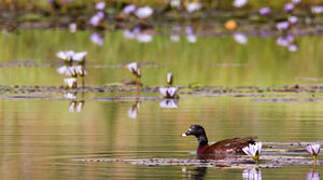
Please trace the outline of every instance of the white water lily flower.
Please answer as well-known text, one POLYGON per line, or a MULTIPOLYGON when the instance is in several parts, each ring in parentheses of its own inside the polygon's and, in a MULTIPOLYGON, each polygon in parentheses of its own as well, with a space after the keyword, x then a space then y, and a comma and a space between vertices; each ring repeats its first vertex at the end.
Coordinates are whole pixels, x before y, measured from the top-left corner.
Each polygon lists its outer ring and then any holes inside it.
POLYGON ((300 4, 302 0, 292 0, 292 3, 295 4, 300 4))
POLYGON ((136 8, 136 6, 132 4, 125 6, 123 10, 124 13, 128 15, 134 12, 135 12, 136 8))
POLYGON ((170 85, 172 85, 173 79, 173 74, 172 73, 168 73, 167 76, 166 82, 170 85))
POLYGON ((246 36, 247 35, 245 35, 241 33, 235 33, 234 36, 234 40, 240 44, 246 44, 248 40, 246 36))
POLYGON ((313 157, 316 161, 318 155, 320 151, 320 144, 310 144, 306 146, 306 151, 313 156, 313 157))
POLYGON ((254 144, 249 144, 249 146, 247 146, 242 149, 244 153, 250 156, 257 162, 259 159, 261 153, 262 147, 262 142, 257 142, 254 144))
POLYGON ((177 98, 178 88, 176 87, 160 87, 159 90, 161 94, 164 98, 177 98))
POLYGON ((170 2, 170 6, 174 8, 180 8, 181 6, 181 1, 179 0, 171 0, 170 2))
POLYGON ((131 72, 136 76, 139 78, 140 76, 141 78, 141 74, 139 66, 138 68, 138 63, 134 62, 132 63, 130 63, 126 65, 126 66, 130 72, 131 72))
POLYGON ((68 66, 62 66, 58 68, 57 69, 57 73, 62 74, 66 76, 74 76, 76 75, 76 71, 75 71, 74 67, 68 66))
POLYGON ((136 10, 135 13, 135 14, 138 18, 143 19, 150 17, 153 13, 153 9, 151 7, 147 6, 143 7, 141 7, 136 10))
POLYGON ((261 180, 262 178, 262 174, 260 169, 258 168, 248 168, 244 169, 242 174, 243 178, 243 180, 261 180))
POLYGON ((73 61, 80 62, 84 62, 86 58, 87 54, 87 52, 83 51, 85 52, 80 52, 74 53, 73 57, 73 61))
POLYGON ((68 62, 72 61, 73 57, 75 53, 74 51, 70 50, 68 51, 60 51, 56 54, 58 58, 65 60, 63 61, 68 61, 68 62))
POLYGON ((322 14, 323 12, 323 6, 312 6, 311 8, 311 12, 314 14, 322 14))
POLYGON ((240 8, 244 6, 246 3, 247 5, 248 0, 234 0, 233 5, 234 6, 238 8, 240 8))
POLYGON ((104 9, 106 5, 106 3, 104 2, 97 2, 95 6, 96 9, 101 11, 104 10, 104 9))
POLYGON ((67 93, 63 95, 65 96, 64 97, 67 99, 76 99, 76 95, 73 93, 67 93))
POLYGON ((77 86, 77 78, 66 78, 65 77, 64 82, 67 86, 69 88, 76 88, 77 86))
POLYGON ((87 73, 87 72, 84 66, 80 65, 74 67, 76 74, 82 77, 88 74, 87 73))
POLYGON ((191 2, 193 3, 189 3, 186 8, 186 10, 190 13, 200 10, 202 8, 202 4, 198 2, 191 2))
POLYGON ((178 105, 176 100, 172 99, 165 99, 160 102, 160 107, 163 108, 178 108, 178 105))

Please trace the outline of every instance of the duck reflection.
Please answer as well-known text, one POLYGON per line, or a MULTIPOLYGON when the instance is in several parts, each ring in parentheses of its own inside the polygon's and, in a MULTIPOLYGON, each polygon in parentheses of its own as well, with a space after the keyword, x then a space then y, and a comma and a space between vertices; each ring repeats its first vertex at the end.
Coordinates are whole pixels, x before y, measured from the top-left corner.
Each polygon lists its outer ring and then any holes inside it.
POLYGON ((174 108, 178 108, 178 100, 172 99, 165 99, 160 102, 160 107, 163 108, 167 108, 171 109, 174 108))
POLYGON ((262 178, 262 176, 261 169, 259 168, 252 167, 254 168, 247 168, 243 170, 242 174, 243 180, 261 180, 262 178))
POLYGON ((306 180, 320 180, 320 176, 316 168, 312 169, 307 173, 307 175, 306 180))
POLYGON ((131 106, 128 112, 128 117, 132 119, 136 119, 137 117, 141 102, 142 101, 137 100, 135 104, 131 106))
POLYGON ((189 169, 183 168, 182 171, 183 172, 186 174, 187 174, 188 179, 197 180, 202 180, 204 179, 207 172, 207 167, 197 167, 193 169, 189 169))

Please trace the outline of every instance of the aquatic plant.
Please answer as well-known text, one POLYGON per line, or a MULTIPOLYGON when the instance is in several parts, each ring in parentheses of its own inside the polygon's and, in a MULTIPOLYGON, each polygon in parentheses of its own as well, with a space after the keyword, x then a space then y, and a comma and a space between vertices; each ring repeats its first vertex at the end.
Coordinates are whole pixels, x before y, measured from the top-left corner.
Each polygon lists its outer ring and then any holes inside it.
POLYGON ((308 153, 312 155, 313 159, 316 160, 318 159, 318 155, 320 151, 320 144, 310 144, 305 147, 305 148, 308 153))
POLYGON ((254 144, 249 144, 249 146, 245 147, 242 149, 244 153, 252 157, 256 162, 257 163, 258 163, 258 159, 259 160, 262 148, 262 142, 257 142, 254 144))
POLYGON ((262 174, 261 169, 257 168, 247 168, 243 170, 242 174, 243 180, 261 180, 262 178, 262 174))
POLYGON ((143 6, 145 7, 141 7, 136 10, 135 13, 136 16, 141 19, 145 19, 151 16, 153 13, 154 12, 152 8, 148 6, 143 6))
POLYGON ((178 87, 160 87, 159 90, 161 94, 164 98, 168 98, 173 99, 179 98, 178 93, 178 89, 179 91, 178 87))
POLYGON ((75 77, 71 78, 66 78, 65 77, 64 82, 67 86, 67 88, 71 88, 70 89, 78 87, 77 86, 77 78, 73 78, 75 77))

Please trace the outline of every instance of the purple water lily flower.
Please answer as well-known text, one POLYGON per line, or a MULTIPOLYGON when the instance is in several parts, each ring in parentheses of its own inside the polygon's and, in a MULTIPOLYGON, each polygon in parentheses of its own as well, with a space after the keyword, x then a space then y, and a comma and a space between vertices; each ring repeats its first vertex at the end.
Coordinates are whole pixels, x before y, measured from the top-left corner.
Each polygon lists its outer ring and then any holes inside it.
POLYGON ((263 7, 265 8, 261 8, 259 11, 259 14, 263 16, 266 16, 270 14, 271 12, 271 8, 269 7, 263 7))
POLYGON ((134 12, 135 12, 136 8, 136 6, 132 4, 125 6, 123 10, 124 13, 128 15, 134 12))
POLYGON ((293 3, 289 3, 285 4, 284 8, 286 12, 292 12, 294 10, 295 6, 293 3))
POLYGON ((295 4, 300 4, 302 0, 292 0, 292 3, 295 4))
POLYGON ((281 31, 287 30, 290 26, 290 23, 287 21, 282 21, 284 22, 280 22, 276 24, 276 28, 281 31))
POLYGON ((290 16, 288 19, 288 22, 290 22, 290 24, 296 24, 298 21, 298 17, 294 16, 290 16))

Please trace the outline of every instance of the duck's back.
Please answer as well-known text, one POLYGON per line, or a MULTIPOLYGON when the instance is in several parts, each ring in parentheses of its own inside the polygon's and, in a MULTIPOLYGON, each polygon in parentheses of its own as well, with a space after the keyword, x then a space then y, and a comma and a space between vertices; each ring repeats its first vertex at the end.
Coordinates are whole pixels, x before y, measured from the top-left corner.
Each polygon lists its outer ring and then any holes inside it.
POLYGON ((216 143, 209 146, 208 151, 210 153, 237 153, 241 154, 243 153, 242 148, 243 148, 250 145, 248 144, 253 144, 255 143, 254 139, 256 138, 254 137, 248 137, 244 138, 239 138, 227 139, 217 142, 216 143))

